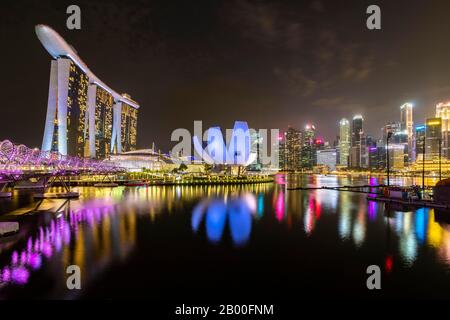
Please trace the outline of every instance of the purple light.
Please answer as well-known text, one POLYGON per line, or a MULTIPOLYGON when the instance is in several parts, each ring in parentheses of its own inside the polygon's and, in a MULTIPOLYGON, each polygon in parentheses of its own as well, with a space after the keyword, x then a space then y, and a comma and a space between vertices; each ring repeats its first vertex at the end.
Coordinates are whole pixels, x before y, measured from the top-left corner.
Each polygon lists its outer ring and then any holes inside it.
POLYGON ((17 251, 14 251, 12 255, 12 264, 14 265, 18 264, 19 256, 17 251))
POLYGON ((42 260, 41 256, 37 253, 30 253, 28 257, 28 265, 30 265, 33 270, 36 270, 40 268, 42 264, 42 260))
POLYGON ((29 272, 25 267, 19 266, 21 267, 14 268, 11 273, 11 280, 17 284, 22 285, 28 282, 29 278, 29 272))
POLYGON ((11 278, 11 273, 10 269, 6 267, 6 269, 5 267, 2 274, 2 278, 3 282, 9 282, 11 278))

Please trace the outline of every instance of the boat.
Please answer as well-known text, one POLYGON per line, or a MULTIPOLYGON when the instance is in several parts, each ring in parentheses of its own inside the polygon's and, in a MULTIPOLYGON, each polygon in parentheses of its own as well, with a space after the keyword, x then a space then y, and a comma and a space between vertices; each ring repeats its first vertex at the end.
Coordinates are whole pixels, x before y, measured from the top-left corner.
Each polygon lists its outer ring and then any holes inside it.
POLYGON ((124 186, 133 187, 142 186, 146 186, 147 184, 147 182, 146 181, 136 180, 131 180, 133 181, 128 181, 124 183, 124 186))

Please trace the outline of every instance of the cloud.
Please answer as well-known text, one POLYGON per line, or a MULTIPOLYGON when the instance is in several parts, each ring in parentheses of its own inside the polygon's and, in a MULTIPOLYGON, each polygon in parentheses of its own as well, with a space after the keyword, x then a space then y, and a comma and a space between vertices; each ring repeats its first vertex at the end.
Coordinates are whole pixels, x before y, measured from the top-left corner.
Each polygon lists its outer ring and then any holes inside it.
POLYGON ((231 1, 224 7, 223 20, 224 24, 231 27, 240 33, 242 37, 253 42, 267 47, 288 49, 295 50, 299 49, 303 39, 303 26, 299 18, 299 14, 288 9, 281 3, 268 3, 254 2, 246 0, 231 1))
POLYGON ((310 6, 313 11, 320 13, 324 12, 324 6, 322 2, 323 1, 317 0, 313 0, 310 6))
POLYGON ((343 104, 344 102, 344 97, 342 97, 338 96, 340 97, 325 98, 321 98, 314 101, 313 101, 311 105, 317 107, 323 107, 334 108, 343 104))
POLYGON ((278 67, 274 69, 274 73, 287 87, 291 92, 299 94, 304 97, 307 97, 315 93, 319 85, 317 81, 311 78, 309 78, 301 68, 291 69, 283 69, 278 67))

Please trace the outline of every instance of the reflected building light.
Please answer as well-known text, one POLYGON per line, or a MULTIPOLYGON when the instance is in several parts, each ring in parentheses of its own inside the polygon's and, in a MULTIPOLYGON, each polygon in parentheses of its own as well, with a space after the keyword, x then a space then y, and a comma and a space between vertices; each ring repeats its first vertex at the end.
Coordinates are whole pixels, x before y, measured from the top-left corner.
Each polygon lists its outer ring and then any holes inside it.
POLYGON ((448 265, 450 268, 450 226, 448 225, 447 224, 447 228, 444 233, 443 242, 439 250, 439 255, 442 261, 448 265))
POLYGON ((428 216, 428 209, 426 208, 421 208, 415 211, 415 230, 416 236, 418 240, 421 244, 425 242, 426 233, 428 216))
POLYGON ((255 196, 251 193, 247 193, 241 196, 243 201, 245 202, 247 207, 250 210, 251 214, 255 214, 257 210, 257 204, 255 196))
POLYGON ((217 243, 222 240, 227 218, 232 240, 235 245, 240 246, 246 243, 250 237, 252 226, 252 219, 256 209, 256 200, 252 194, 247 194, 242 197, 231 197, 225 201, 224 198, 209 200, 204 200, 197 205, 192 212, 191 223, 192 229, 196 234, 199 230, 203 216, 206 211, 206 233, 208 240, 213 243, 217 243))
POLYGON ((264 195, 263 193, 259 193, 258 198, 258 202, 257 217, 260 218, 263 216, 264 212, 264 195))
POLYGON ((315 225, 315 221, 311 207, 312 206, 308 206, 304 216, 304 229, 305 233, 309 236, 313 232, 315 225))
POLYGON ((435 221, 434 214, 434 210, 430 209, 428 217, 429 217, 428 222, 428 229, 427 236, 428 244, 436 248, 438 248, 441 246, 443 237, 443 230, 441 226, 436 222, 435 221))
POLYGON ((346 210, 342 211, 339 217, 339 235, 341 239, 346 240, 350 238, 351 232, 351 216, 349 211, 346 210))
POLYGON ((403 215, 404 216, 403 221, 403 233, 406 234, 410 234, 410 233, 412 229, 413 220, 412 217, 413 213, 411 212, 404 212, 403 215))
POLYGON ((392 271, 393 267, 393 259, 392 255, 388 255, 385 260, 385 269, 387 273, 390 273, 392 271))
POLYGON ((210 241, 214 242, 218 242, 221 240, 225 224, 226 218, 226 211, 227 209, 225 203, 221 201, 215 200, 209 204, 208 209, 207 207, 206 226, 207 234, 210 241))
MULTIPOLYGON (((11 264, 3 267, 0 271, 0 281, 3 282, 23 285, 27 283, 31 274, 31 271, 35 271, 41 268, 43 264, 43 258, 50 260, 55 254, 55 252, 60 252, 63 247, 68 248, 71 244, 71 233, 76 234, 78 229, 81 233, 83 228, 77 228, 82 224, 89 227, 88 221, 92 215, 92 210, 81 209, 76 211, 73 210, 59 218, 55 216, 47 225, 39 227, 38 231, 35 235, 29 236, 25 243, 25 248, 22 252, 14 251, 11 255, 11 264)), ((75 263, 78 264, 83 261, 88 251, 84 246, 90 244, 84 236, 75 240, 75 253, 76 259, 75 263), (82 248, 76 244, 81 244, 79 241, 84 242, 82 248)), ((116 235, 107 233, 103 237, 110 239, 116 235)), ((107 208, 103 208, 107 213, 112 212, 107 208)), ((110 218, 110 215, 101 218, 110 218)), ((100 226, 102 221, 98 221, 100 226)), ((68 263, 64 259, 63 263, 68 263)))
POLYGON ((252 216, 250 212, 250 207, 246 206, 245 202, 239 201, 232 201, 230 206, 229 213, 229 222, 231 234, 234 244, 241 245, 247 242, 250 236, 252 225, 252 216))
POLYGON ((364 241, 365 239, 366 227, 366 223, 365 212, 364 210, 360 208, 356 221, 353 227, 353 239, 356 246, 360 247, 364 241))
POLYGON ((275 211, 277 220, 280 222, 283 221, 284 217, 285 209, 285 202, 284 195, 283 191, 280 190, 277 197, 275 211))
POLYGON ((404 216, 402 212, 397 212, 397 210, 394 214, 395 228, 396 233, 400 235, 403 229, 403 220, 404 216))
POLYGON ((405 234, 400 237, 400 241, 399 242, 400 246, 399 250, 402 257, 407 267, 411 267, 413 264, 416 258, 418 249, 416 237, 411 233, 408 234, 405 234))
POLYGON ((368 201, 368 213, 369 221, 373 222, 374 221, 376 220, 377 216, 378 205, 377 202, 373 201, 368 201))

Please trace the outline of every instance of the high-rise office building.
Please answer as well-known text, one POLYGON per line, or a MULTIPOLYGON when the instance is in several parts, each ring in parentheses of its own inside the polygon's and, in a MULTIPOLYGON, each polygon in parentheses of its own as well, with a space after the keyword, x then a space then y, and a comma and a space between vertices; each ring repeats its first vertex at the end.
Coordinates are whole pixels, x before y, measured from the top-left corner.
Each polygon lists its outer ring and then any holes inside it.
POLYGON ((332 171, 336 169, 336 158, 337 160, 336 153, 336 149, 334 148, 323 148, 325 149, 317 150, 317 165, 322 165, 326 166, 329 170, 333 170, 332 171))
POLYGON ((416 160, 420 160, 419 161, 423 160, 423 155, 425 142, 426 136, 426 126, 424 125, 420 125, 415 127, 415 146, 416 160))
POLYGON ((354 168, 361 168, 361 163, 363 152, 363 148, 361 144, 361 139, 363 136, 363 124, 364 118, 360 115, 355 115, 352 122, 351 143, 350 162, 350 166, 354 168))
POLYGON ((121 95, 111 89, 92 73, 87 66, 79 57, 75 51, 61 36, 48 26, 42 25, 36 25, 36 35, 53 58, 51 62, 50 79, 48 102, 42 149, 44 151, 58 152, 64 155, 73 155, 81 157, 104 158, 114 151, 118 153, 135 149, 137 136, 137 110, 140 106, 126 94, 121 95))
POLYGON ((310 124, 306 124, 302 137, 301 156, 301 167, 307 169, 312 169, 316 162, 316 144, 315 133, 316 129, 314 125, 310 124))
POLYGON ((291 127, 289 127, 285 134, 285 170, 291 171, 295 171, 300 169, 300 161, 301 145, 302 137, 301 132, 291 127))
POLYGON ((389 159, 390 169, 397 170, 399 170, 404 169, 405 165, 404 157, 405 151, 404 152, 405 146, 404 144, 397 144, 393 143, 395 144, 389 144, 389 159))
POLYGON ((407 148, 408 162, 412 162, 415 158, 414 151, 414 140, 413 117, 413 105, 410 103, 405 103, 400 107, 401 111, 401 117, 400 121, 401 125, 401 131, 405 133, 407 137, 407 148))
POLYGON ((352 126, 352 145, 356 145, 359 141, 360 139, 360 135, 363 130, 363 123, 364 119, 363 119, 362 115, 356 115, 353 117, 352 126))
POLYGON ((447 103, 441 103, 437 104, 436 109, 436 118, 441 118, 442 132, 442 157, 450 160, 450 102, 445 102, 447 103))
POLYGON ((387 123, 382 129, 383 144, 385 145, 389 133, 391 133, 391 135, 393 135, 401 131, 401 123, 399 122, 389 122, 391 123, 387 123))
POLYGON ((340 120, 340 129, 339 150, 339 161, 340 165, 347 167, 348 167, 349 163, 350 145, 350 125, 349 121, 345 118, 344 118, 340 120))
POLYGON ((285 138, 285 134, 283 134, 278 137, 278 152, 279 170, 281 171, 285 171, 286 169, 286 149, 285 138))
POLYGON ((439 154, 441 151, 440 145, 442 141, 442 125, 441 118, 430 118, 426 120, 425 137, 425 160, 435 160, 439 158, 439 154))

